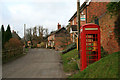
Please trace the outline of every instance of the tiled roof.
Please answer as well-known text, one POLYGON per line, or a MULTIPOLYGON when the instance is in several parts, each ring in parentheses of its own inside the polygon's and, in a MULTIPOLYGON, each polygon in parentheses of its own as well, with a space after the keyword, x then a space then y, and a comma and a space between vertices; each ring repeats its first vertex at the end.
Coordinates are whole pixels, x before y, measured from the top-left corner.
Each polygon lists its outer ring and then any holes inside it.
POLYGON ((62 28, 55 31, 52 31, 49 36, 53 34, 55 34, 64 29, 66 30, 63 26, 62 28))

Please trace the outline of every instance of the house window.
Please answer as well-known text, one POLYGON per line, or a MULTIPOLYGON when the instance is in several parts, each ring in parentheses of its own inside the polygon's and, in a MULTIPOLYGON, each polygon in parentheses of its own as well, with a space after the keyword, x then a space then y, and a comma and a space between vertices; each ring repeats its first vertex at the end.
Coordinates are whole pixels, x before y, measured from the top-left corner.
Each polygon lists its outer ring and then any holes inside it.
POLYGON ((99 25, 99 19, 97 19, 99 18, 95 19, 95 24, 99 25))

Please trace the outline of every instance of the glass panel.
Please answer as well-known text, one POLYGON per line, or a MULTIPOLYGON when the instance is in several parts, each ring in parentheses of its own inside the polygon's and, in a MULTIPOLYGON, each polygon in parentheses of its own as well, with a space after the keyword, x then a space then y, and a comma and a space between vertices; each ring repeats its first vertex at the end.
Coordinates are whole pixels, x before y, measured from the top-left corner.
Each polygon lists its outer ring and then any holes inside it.
POLYGON ((98 38, 97 34, 86 34, 86 49, 87 61, 87 65, 88 65, 96 61, 97 61, 98 57, 98 50, 97 43, 98 45, 97 36, 98 38))

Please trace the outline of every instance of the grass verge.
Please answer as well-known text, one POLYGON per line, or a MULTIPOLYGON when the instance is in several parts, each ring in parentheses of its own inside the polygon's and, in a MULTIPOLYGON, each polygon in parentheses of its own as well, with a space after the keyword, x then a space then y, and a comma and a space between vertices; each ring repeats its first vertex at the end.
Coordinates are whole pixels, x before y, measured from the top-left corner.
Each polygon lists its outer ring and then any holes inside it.
POLYGON ((102 59, 88 66, 85 70, 81 71, 78 72, 78 73, 71 76, 68 78, 118 78, 119 74, 118 76, 118 57, 120 57, 120 51, 118 52, 116 52, 107 56, 103 58, 100 58, 102 59))
POLYGON ((77 55, 78 53, 77 49, 73 49, 73 50, 68 52, 65 54, 61 54, 62 59, 63 63, 63 67, 65 72, 73 72, 77 70, 78 70, 77 59, 78 61, 78 55, 77 55))

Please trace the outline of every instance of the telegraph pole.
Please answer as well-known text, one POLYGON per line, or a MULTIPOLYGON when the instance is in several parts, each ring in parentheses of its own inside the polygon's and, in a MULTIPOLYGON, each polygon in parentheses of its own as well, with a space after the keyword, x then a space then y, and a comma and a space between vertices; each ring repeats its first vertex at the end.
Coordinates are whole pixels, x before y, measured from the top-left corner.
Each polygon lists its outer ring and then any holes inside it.
POLYGON ((80 58, 80 0, 77 0, 77 25, 78 37, 78 58, 80 58))
POLYGON ((24 24, 24 43, 26 46, 26 24, 24 24))

